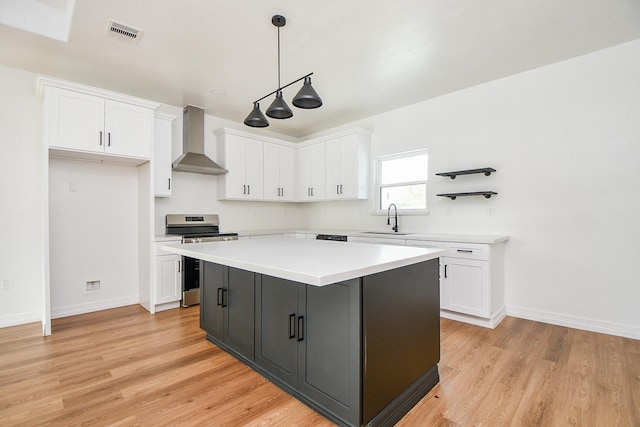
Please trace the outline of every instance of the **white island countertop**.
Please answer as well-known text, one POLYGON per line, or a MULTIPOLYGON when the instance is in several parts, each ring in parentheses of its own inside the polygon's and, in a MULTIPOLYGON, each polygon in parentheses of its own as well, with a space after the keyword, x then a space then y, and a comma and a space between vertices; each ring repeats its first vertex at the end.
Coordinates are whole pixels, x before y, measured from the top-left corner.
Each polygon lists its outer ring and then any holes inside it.
POLYGON ((440 249, 381 245, 365 245, 354 243, 284 238, 272 238, 186 244, 177 246, 163 245, 162 249, 168 252, 241 269, 316 286, 323 286, 355 278, 369 275, 437 258, 446 252, 440 249))

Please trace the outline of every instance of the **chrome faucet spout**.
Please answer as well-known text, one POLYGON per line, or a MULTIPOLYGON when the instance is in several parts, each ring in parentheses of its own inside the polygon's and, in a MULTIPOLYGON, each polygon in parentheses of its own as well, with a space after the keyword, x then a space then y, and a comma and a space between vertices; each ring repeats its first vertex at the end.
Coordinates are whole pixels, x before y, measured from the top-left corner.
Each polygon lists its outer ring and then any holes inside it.
POLYGON ((394 225, 391 229, 395 232, 398 232, 398 225, 397 206, 393 203, 391 203, 388 208, 387 225, 390 225, 390 217, 391 219, 390 212, 392 206, 394 209, 394 225))

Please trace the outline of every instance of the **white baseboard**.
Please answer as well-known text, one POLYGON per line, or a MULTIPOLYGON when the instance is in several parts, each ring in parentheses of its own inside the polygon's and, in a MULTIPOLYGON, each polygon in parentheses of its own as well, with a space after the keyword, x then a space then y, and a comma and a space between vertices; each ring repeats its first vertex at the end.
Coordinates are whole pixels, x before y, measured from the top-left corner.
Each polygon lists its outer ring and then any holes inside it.
POLYGON ((25 313, 20 313, 12 315, 6 315, 0 316, 0 328, 15 326, 23 324, 31 323, 36 322, 42 322, 42 312, 27 312, 25 313))
POLYGON ((640 339, 640 328, 633 326, 600 321, 581 317, 549 312, 522 307, 507 306, 507 315, 511 316, 550 324, 612 335, 617 336, 635 339, 640 339))
POLYGON ((506 315, 506 308, 504 307, 496 313, 489 319, 458 313, 445 310, 440 310, 440 316, 444 318, 458 321, 492 329, 493 329, 503 320, 506 315))
POLYGON ((180 307, 180 301, 177 301, 173 302, 156 305, 155 310, 156 313, 162 311, 178 308, 180 307))
POLYGON ((125 306, 137 304, 139 303, 137 295, 123 297, 82 304, 58 307, 51 307, 51 315, 52 319, 65 317, 92 312, 125 306))

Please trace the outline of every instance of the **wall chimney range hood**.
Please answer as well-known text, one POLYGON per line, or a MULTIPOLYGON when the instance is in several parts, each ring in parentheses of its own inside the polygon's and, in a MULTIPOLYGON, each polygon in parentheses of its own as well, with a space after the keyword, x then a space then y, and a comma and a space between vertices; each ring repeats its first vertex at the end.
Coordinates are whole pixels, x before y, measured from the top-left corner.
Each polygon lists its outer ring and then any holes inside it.
POLYGON ((195 106, 187 105, 183 111, 183 153, 172 165, 172 171, 217 175, 228 173, 229 172, 204 155, 204 110, 195 106))

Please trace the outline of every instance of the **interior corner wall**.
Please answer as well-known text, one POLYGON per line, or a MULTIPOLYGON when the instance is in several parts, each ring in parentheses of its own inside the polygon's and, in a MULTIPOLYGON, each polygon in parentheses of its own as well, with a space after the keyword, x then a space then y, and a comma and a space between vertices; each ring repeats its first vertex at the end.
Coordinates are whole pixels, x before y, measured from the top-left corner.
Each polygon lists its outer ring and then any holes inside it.
POLYGON ((0 222, 3 226, 0 247, 0 327, 41 321, 44 293, 44 262, 43 255, 44 237, 42 227, 43 198, 42 175, 44 151, 42 145, 41 105, 36 96, 36 75, 0 66, 0 131, 0 157, 2 164, 0 171, 0 222))
MULTIPOLYGON (((511 236, 506 246, 506 298, 508 314, 568 326, 640 338, 640 298, 638 250, 640 237, 640 82, 640 39, 628 43, 470 88, 383 114, 353 124, 373 130, 372 157, 424 148, 429 152, 429 216, 401 216, 400 231, 488 234, 506 234, 511 236), (483 175, 461 176, 453 180, 434 173, 491 166, 498 171, 487 178, 483 175), (478 197, 460 197, 452 201, 436 193, 493 190, 499 194, 489 199, 478 197)), ((371 215, 372 201, 360 202, 307 204, 304 208, 305 225, 323 228, 380 229, 385 227, 386 218, 371 215)))

